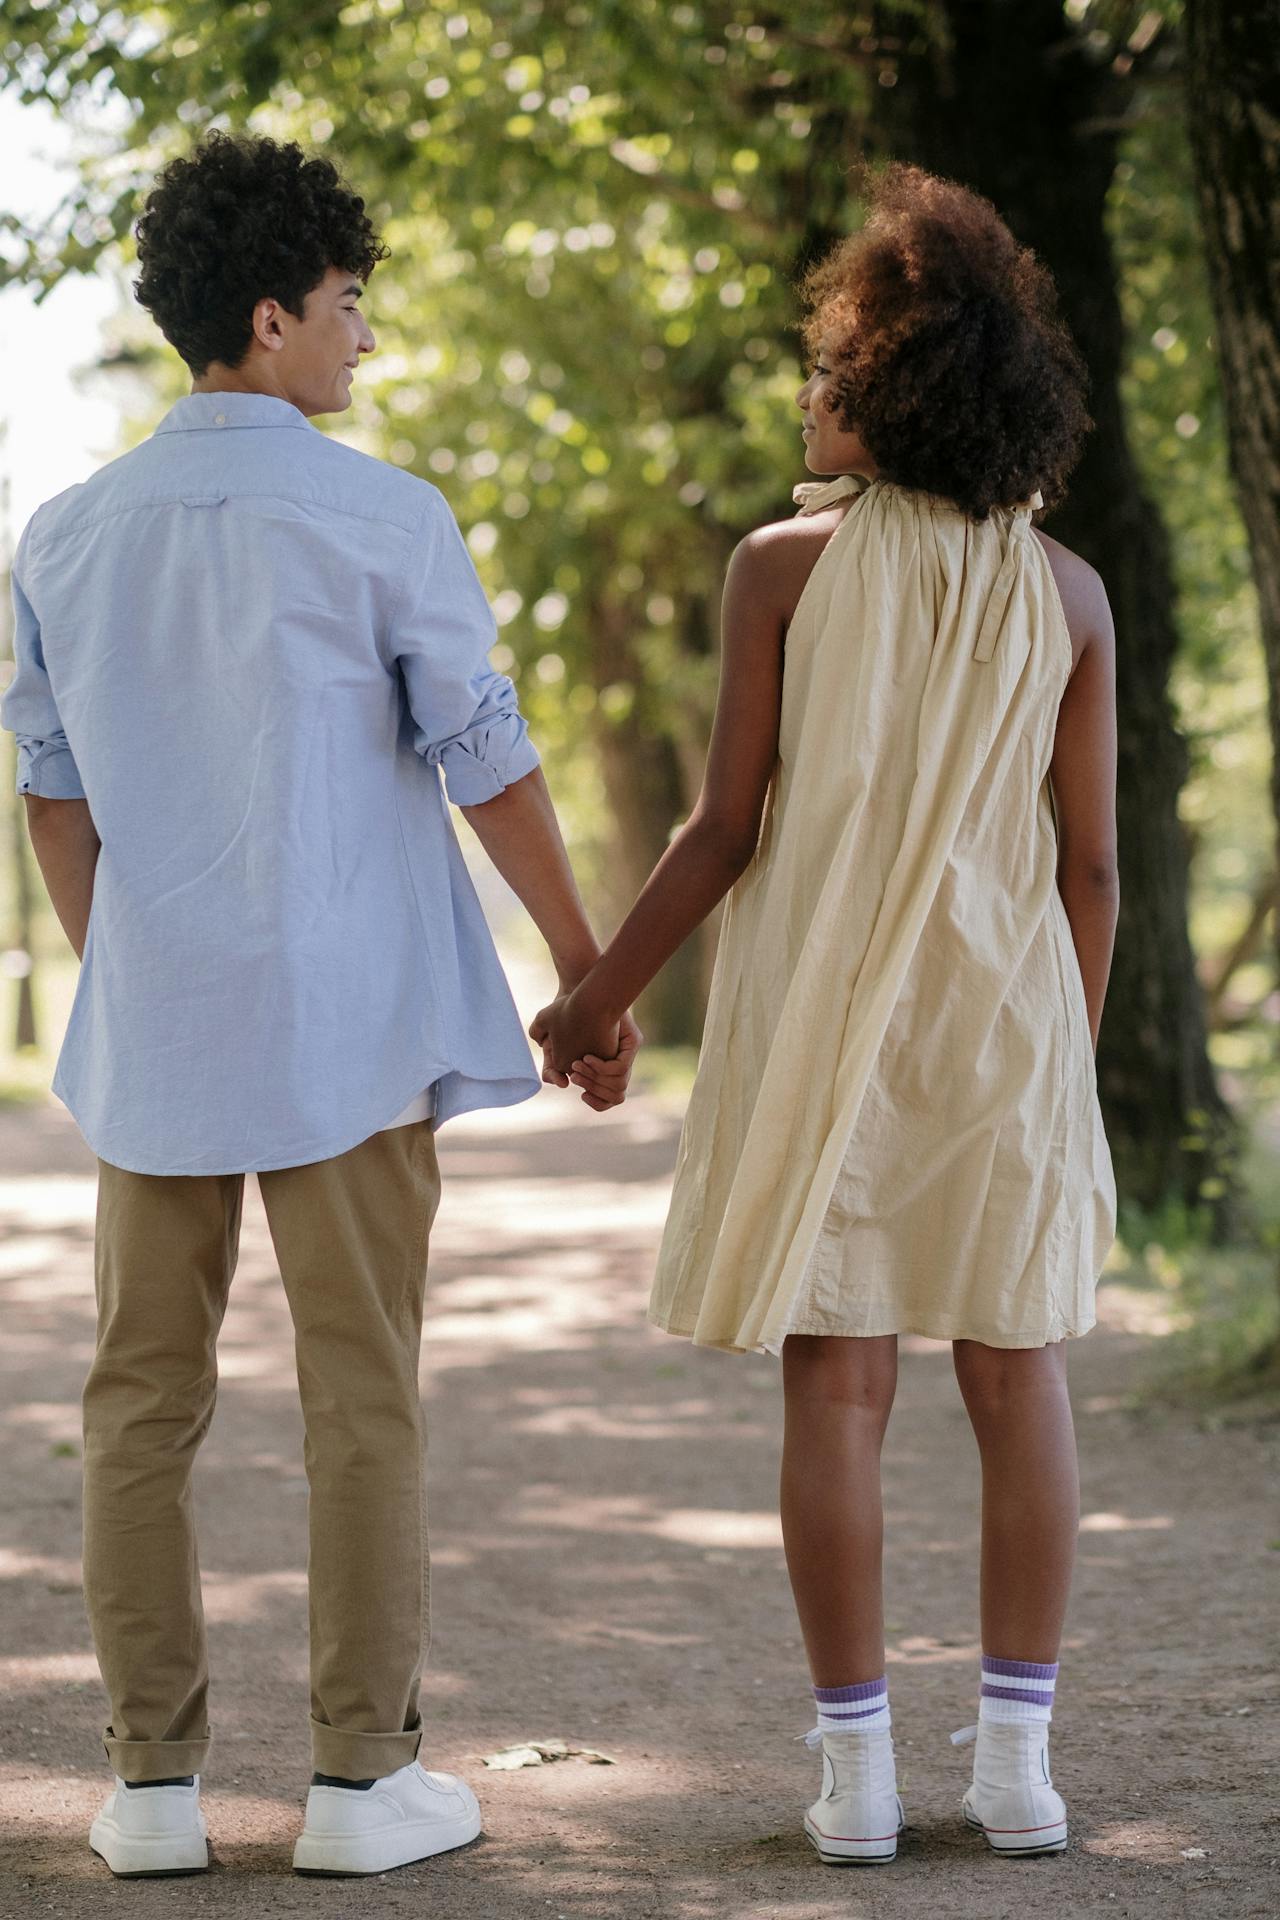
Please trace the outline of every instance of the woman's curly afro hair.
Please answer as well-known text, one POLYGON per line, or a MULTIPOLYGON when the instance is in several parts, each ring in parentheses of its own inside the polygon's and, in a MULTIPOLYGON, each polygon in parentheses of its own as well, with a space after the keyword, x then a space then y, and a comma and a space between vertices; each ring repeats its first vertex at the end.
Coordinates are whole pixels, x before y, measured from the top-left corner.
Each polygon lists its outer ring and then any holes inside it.
POLYGON ((260 298, 272 297, 301 319, 306 296, 333 266, 366 280, 386 252, 365 212, 365 202, 344 183, 329 160, 307 156, 297 144, 215 132, 206 137, 189 156, 173 160, 159 175, 135 229, 141 270, 133 291, 196 377, 213 362, 238 367, 252 340, 252 311, 260 298))
POLYGON ((995 506, 1018 504, 1039 489, 1047 509, 1059 501, 1091 422, 1085 407, 1085 368, 1058 315, 1053 279, 1029 250, 1019 245, 989 202, 961 186, 898 162, 867 178, 868 218, 861 229, 804 274, 800 290, 807 312, 802 334, 811 357, 819 351, 834 374, 832 408, 846 430, 856 431, 887 481, 940 496, 980 520, 995 506))

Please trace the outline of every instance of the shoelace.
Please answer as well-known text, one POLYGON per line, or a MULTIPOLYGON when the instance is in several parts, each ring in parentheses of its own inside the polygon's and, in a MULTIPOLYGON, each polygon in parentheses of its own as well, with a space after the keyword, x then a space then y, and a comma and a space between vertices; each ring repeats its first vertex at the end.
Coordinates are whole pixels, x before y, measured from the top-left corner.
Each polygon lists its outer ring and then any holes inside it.
MULTIPOLYGON (((978 1728, 976 1723, 952 1733, 949 1737, 952 1745, 961 1746, 976 1741, 978 1728)), ((797 1741, 802 1740, 808 1749, 813 1750, 820 1746, 823 1738, 823 1729, 816 1725, 806 1733, 794 1737, 797 1741)))
MULTIPOLYGON (((817 1749, 821 1744, 825 1733, 837 1731, 833 1729, 823 1729, 820 1725, 816 1725, 806 1733, 794 1736, 795 1741, 803 1741, 807 1748, 811 1750, 817 1749)), ((976 1734, 976 1728, 971 1731, 976 1734)))

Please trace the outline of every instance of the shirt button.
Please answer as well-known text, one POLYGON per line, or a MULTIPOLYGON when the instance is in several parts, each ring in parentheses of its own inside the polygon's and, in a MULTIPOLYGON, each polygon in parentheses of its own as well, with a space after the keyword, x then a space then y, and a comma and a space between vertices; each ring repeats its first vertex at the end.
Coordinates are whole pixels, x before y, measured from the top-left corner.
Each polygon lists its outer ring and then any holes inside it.
POLYGON ((219 413, 214 416, 214 424, 218 426, 224 426, 226 423, 226 417, 224 413, 219 413))

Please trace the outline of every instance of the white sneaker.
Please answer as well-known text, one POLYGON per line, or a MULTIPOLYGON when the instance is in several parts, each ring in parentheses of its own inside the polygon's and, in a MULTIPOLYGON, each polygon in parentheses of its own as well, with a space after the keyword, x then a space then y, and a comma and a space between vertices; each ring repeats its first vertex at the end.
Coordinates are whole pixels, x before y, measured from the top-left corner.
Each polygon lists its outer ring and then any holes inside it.
MULTIPOLYGON (((820 1733, 823 1761, 822 1795, 806 1813, 803 1828, 823 1862, 834 1865, 866 1864, 892 1861, 896 1857, 897 1837, 906 1822, 897 1792, 893 1745, 889 1729, 860 1733, 820 1733)), ((807 1744, 818 1745, 817 1729, 807 1737, 807 1744)))
POLYGON ((966 1823, 983 1831, 990 1847, 1000 1855, 1020 1856, 1065 1850, 1067 1843, 1066 1805, 1051 1783, 1048 1761, 1048 1722, 1007 1723, 979 1721, 978 1725, 951 1737, 957 1745, 976 1735, 973 1780, 961 1803, 966 1823))
POLYGON ((196 1774, 192 1785, 166 1785, 131 1791, 120 1777, 90 1829, 89 1844, 117 1877, 191 1873, 208 1869, 207 1825, 199 1805, 200 1774, 196 1774))
POLYGON ((451 1774, 428 1772, 416 1760, 365 1789, 311 1785, 307 1800, 304 1827, 294 1849, 293 1866, 299 1873, 347 1875, 376 1874, 459 1847, 476 1838, 481 1829, 480 1805, 466 1783, 451 1774))

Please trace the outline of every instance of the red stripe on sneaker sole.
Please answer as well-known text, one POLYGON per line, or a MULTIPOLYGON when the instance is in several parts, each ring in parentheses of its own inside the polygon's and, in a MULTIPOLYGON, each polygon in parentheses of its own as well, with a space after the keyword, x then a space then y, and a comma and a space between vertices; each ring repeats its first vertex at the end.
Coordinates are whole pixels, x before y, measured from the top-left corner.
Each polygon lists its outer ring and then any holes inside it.
POLYGON ((1003 1833, 1020 1834, 1044 1832, 1055 1830, 1065 1825, 1061 1820, 1039 1826, 1026 1829, 993 1829, 983 1825, 983 1831, 994 1833, 1003 1833))
POLYGON ((885 1841, 897 1838, 897 1832, 874 1836, 853 1836, 828 1833, 815 1827, 815 1831, 822 1839, 853 1844, 866 1844, 885 1841))

